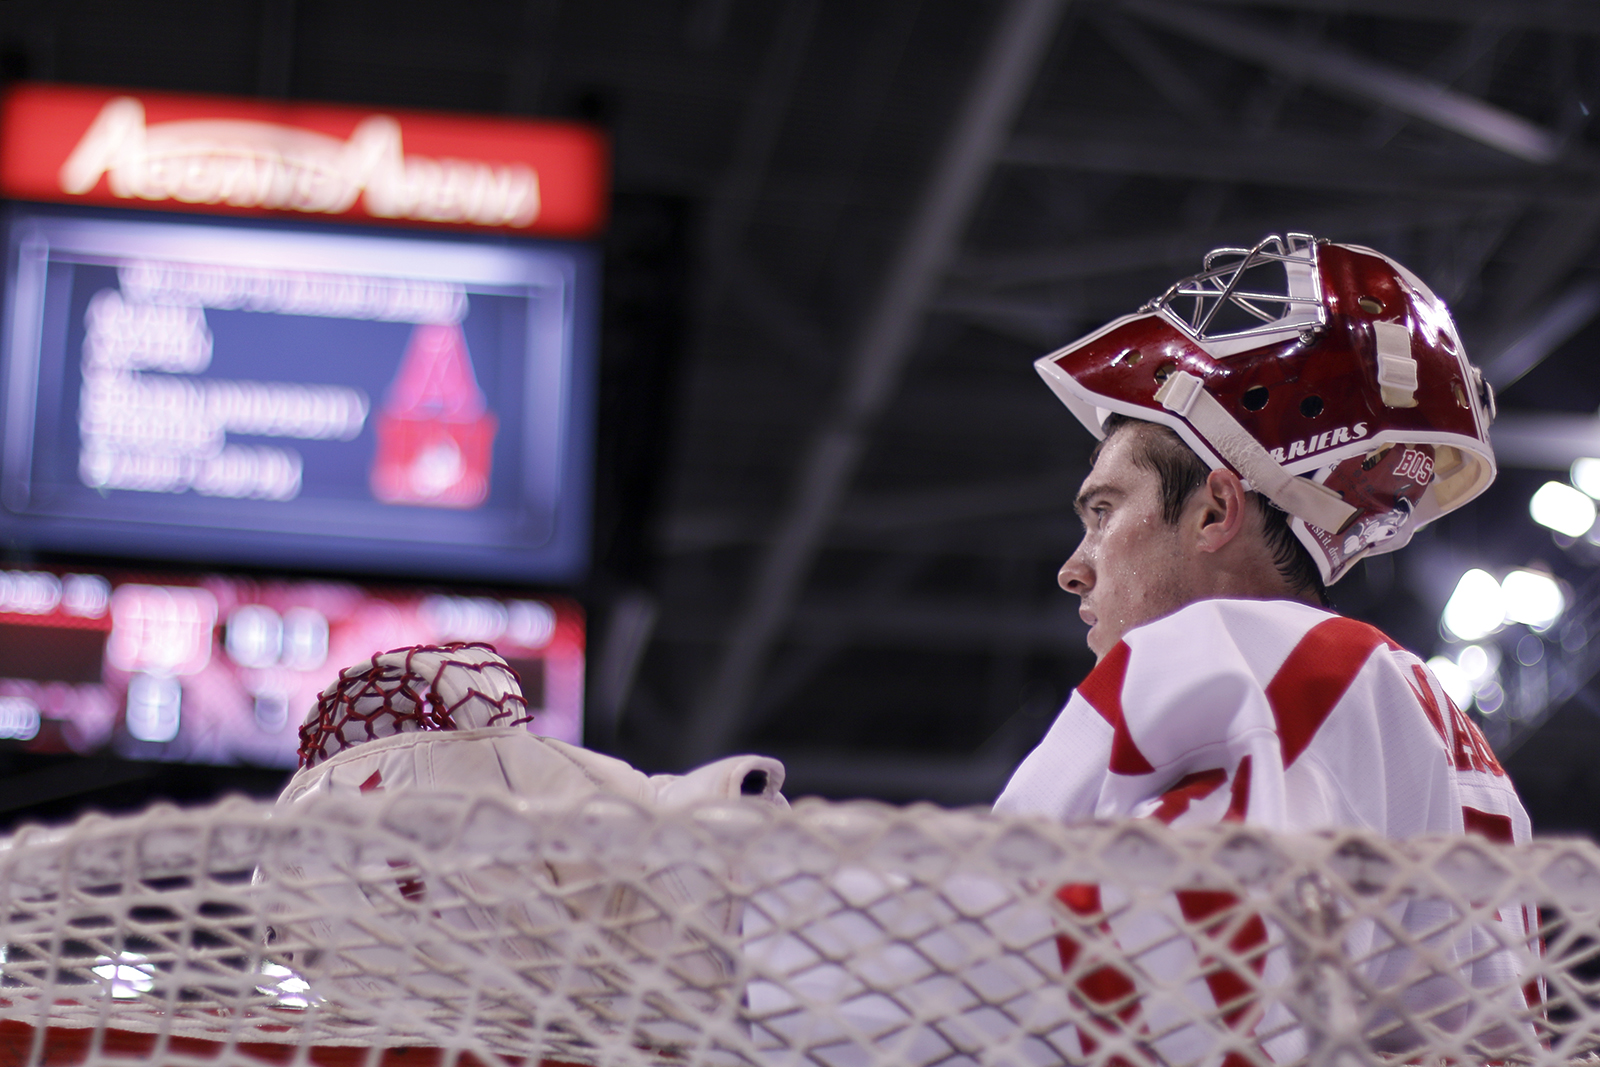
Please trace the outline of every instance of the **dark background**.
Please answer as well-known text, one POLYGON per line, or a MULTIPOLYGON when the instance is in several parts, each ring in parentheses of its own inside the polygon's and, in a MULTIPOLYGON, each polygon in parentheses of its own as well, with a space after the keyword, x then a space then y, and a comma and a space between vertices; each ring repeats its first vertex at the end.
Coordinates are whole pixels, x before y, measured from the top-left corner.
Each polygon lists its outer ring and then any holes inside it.
MULTIPOLYGON (((1067 503, 1085 469, 1088 438, 1033 373, 1031 360, 1162 291, 1213 249, 1292 229, 1380 248, 1416 270, 1453 306, 1470 353, 1501 389, 1501 480, 1482 499, 1337 585, 1334 602, 1426 656, 1448 650, 1438 613, 1464 569, 1541 565, 1568 583, 1569 616, 1530 647, 1520 626, 1502 633, 1504 706, 1485 721, 1542 831, 1600 832, 1600 706, 1592 686, 1596 549, 1554 537, 1528 519, 1527 498, 1578 455, 1599 453, 1600 229, 1600 7, 1575 0, 469 0, 448 4, 307 0, 123 2, 10 0, 0 6, 0 72, 13 77, 348 103, 584 118, 608 128, 615 148, 615 211, 607 234, 595 575, 582 592, 591 613, 590 741, 652 770, 675 770, 731 750, 769 751, 789 763, 789 793, 987 803, 1090 664, 1075 606, 1053 577, 1078 536, 1067 503)), ((278 776, 247 770, 50 761, 0 752, 0 819, 45 818, 237 789, 270 794, 278 776)))

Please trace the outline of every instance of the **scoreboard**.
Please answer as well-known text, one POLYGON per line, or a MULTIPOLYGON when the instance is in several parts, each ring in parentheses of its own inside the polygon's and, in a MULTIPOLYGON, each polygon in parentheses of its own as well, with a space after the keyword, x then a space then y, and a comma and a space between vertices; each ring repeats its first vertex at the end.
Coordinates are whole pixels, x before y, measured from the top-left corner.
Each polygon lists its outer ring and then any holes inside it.
POLYGON ((48 650, 48 634, 102 633, 100 679, 55 680, 91 689, 74 707, 110 707, 114 728, 86 733, 42 703, 51 678, 25 676, 0 653, 0 735, 39 745, 57 736, 169 745, 168 759, 285 759, 284 719, 298 720, 309 684, 343 663, 294 657, 293 649, 357 632, 328 614, 327 604, 384 604, 395 644, 493 630, 501 643, 528 636, 527 618, 562 619, 561 641, 512 648, 543 679, 550 648, 564 649, 559 735, 576 739, 581 698, 581 613, 570 600, 526 592, 578 583, 588 568, 598 317, 598 253, 591 241, 605 221, 607 146, 596 131, 574 124, 21 84, 0 103, 0 171, 6 262, 0 334, 0 538, 18 574, 63 591, 51 611, 17 619, 0 604, 0 635, 48 650), (68 591, 105 588, 100 615, 72 614, 68 591), (32 559, 111 559, 105 568, 26 569, 32 559), (432 583, 432 592, 382 592, 390 579, 432 583), (264 585, 228 568, 301 576, 264 585), (469 604, 489 629, 448 624, 469 604), (189 653, 147 653, 183 631, 189 653), (262 640, 280 650, 260 665, 262 640))

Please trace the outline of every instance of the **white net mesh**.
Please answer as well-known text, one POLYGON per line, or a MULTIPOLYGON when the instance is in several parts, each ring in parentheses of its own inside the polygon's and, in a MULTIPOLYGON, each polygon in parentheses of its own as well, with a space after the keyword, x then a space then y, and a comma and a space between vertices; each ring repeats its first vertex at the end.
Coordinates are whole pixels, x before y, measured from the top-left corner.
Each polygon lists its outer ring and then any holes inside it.
POLYGON ((737 802, 663 815, 603 795, 566 808, 493 798, 414 793, 320 801, 285 811, 243 802, 27 831, 0 845, 0 1064, 533 1064, 541 1059, 588 1064, 1092 1064, 1108 1067, 1203 1064, 1573 1062, 1600 1038, 1595 940, 1600 939, 1600 850, 1587 843, 1550 840, 1513 848, 1470 837, 1395 843, 1354 832, 1288 838, 1234 825, 1178 832, 1147 822, 1066 827, 981 813, 805 801, 790 813, 737 802), (1540 908, 1544 950, 1514 918, 1540 908))

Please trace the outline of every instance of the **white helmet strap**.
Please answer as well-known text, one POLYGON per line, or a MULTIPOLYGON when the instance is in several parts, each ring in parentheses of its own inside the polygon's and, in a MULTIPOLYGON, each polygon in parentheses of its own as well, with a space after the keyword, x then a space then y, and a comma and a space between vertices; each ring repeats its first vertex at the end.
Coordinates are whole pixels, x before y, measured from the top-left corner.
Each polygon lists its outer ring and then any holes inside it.
POLYGON ((1330 533, 1340 530, 1357 512, 1334 491, 1318 483, 1288 473, 1256 439, 1205 389, 1200 378, 1184 370, 1170 374, 1154 396, 1168 410, 1190 422, 1215 452, 1228 462, 1254 489, 1291 514, 1330 533))

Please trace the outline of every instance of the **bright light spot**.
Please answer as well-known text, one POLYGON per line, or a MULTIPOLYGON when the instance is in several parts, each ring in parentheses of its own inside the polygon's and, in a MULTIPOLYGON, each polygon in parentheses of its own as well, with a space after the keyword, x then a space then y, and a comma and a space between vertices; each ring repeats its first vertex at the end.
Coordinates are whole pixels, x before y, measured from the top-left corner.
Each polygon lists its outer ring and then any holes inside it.
POLYGON ((539 601, 519 601, 511 601, 508 607, 508 627, 507 636, 516 643, 528 648, 538 649, 547 646, 555 633, 557 621, 555 612, 549 605, 539 601))
POLYGON ((168 742, 174 739, 179 731, 181 703, 181 687, 176 679, 148 674, 136 674, 130 680, 127 697, 126 722, 129 733, 139 741, 168 742))
POLYGON ((1544 642, 1534 634, 1523 634, 1517 645, 1516 654, 1517 661, 1524 666, 1533 666, 1539 663, 1544 657, 1544 642))
POLYGON ((225 647, 230 658, 242 667, 256 669, 272 666, 278 660, 283 648, 284 629, 283 620, 272 608, 259 604, 246 604, 238 608, 228 617, 225 632, 225 647))
POLYGON ((125 952, 114 958, 106 956, 99 957, 91 972, 109 984, 113 998, 124 999, 136 998, 139 994, 150 992, 154 986, 154 978, 143 955, 125 952))
POLYGON ((0 696, 0 738, 23 740, 29 740, 37 736, 41 723, 40 707, 32 700, 19 696, 0 696))
POLYGON ((282 664, 292 669, 305 671, 319 669, 326 660, 328 652, 329 626, 327 619, 320 611, 306 607, 294 607, 285 612, 283 619, 283 643, 282 664))
POLYGON ((260 974, 269 981, 256 987, 260 992, 270 995, 276 995, 278 1004, 290 1007, 309 1007, 311 1002, 308 983, 288 968, 271 962, 263 962, 260 969, 260 974))
POLYGON ((1539 524, 1570 537, 1577 537, 1586 533, 1594 524, 1596 516, 1595 502, 1588 495, 1564 483, 1546 482, 1531 498, 1529 508, 1531 516, 1539 524))
POLYGON ((1576 487, 1592 497, 1600 498, 1600 458, 1579 458, 1571 465, 1571 481, 1576 487))
POLYGON ((1486 571, 1474 568, 1463 575, 1444 609, 1442 621, 1451 634, 1466 641, 1475 641, 1493 632, 1501 626, 1505 619, 1505 605, 1501 585, 1486 571))
POLYGON ((504 604, 494 599, 436 595, 425 597, 419 608, 421 619, 431 630, 435 641, 477 641, 494 642, 505 634, 509 620, 508 612, 504 604))
POLYGON ((1460 707, 1469 707, 1473 696, 1473 686, 1467 675, 1457 663, 1443 656, 1436 656, 1428 661, 1427 665, 1449 697, 1460 707))
POLYGON ((1559 618, 1565 606, 1564 598, 1558 583, 1551 576, 1528 570, 1514 570, 1501 583, 1504 596, 1506 617, 1512 621, 1526 624, 1538 630, 1547 629, 1559 618))
POLYGON ((69 574, 62 579, 62 607, 68 614, 89 618, 102 618, 108 609, 111 589, 106 579, 97 575, 69 574))
POLYGON ((196 587, 170 587, 135 584, 119 585, 111 594, 112 629, 106 645, 106 661, 119 670, 186 675, 198 673, 209 664, 219 606, 214 595, 205 589, 196 587))
POLYGON ((1493 678, 1501 658, 1497 647, 1471 644, 1464 647, 1457 655, 1456 662, 1471 685, 1476 687, 1493 678))
POLYGON ((1475 698, 1479 711, 1486 715, 1492 715, 1501 710, 1505 703, 1505 694, 1503 688, 1496 682, 1491 681, 1481 688, 1475 694, 1475 698))

